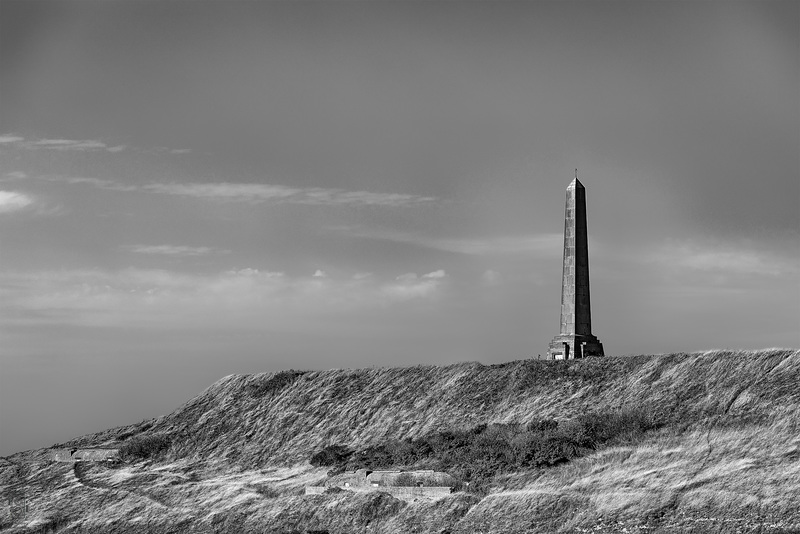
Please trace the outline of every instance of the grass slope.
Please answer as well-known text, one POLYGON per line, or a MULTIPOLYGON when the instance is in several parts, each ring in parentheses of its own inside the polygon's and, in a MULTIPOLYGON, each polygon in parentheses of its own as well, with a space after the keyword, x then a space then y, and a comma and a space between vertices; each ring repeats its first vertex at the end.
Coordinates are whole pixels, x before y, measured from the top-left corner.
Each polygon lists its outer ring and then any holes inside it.
POLYGON ((77 469, 45 462, 41 451, 21 453, 0 461, 0 483, 7 501, 18 502, 25 493, 29 512, 7 508, 4 525, 12 532, 251 532, 303 532, 316 529, 336 533, 369 532, 637 532, 790 532, 800 527, 800 351, 771 349, 760 351, 712 351, 703 353, 592 359, 566 362, 517 361, 489 367, 478 364, 227 376, 167 417, 79 438, 67 445, 113 445, 153 436, 168 436, 172 445, 162 457, 113 469, 95 466, 77 469), (325 470, 312 468, 306 461, 314 451, 335 443, 361 448, 393 439, 415 438, 440 430, 472 427, 481 423, 523 423, 542 418, 567 419, 588 412, 647 405, 672 422, 637 442, 624 442, 555 468, 526 470, 497 477, 485 498, 461 493, 434 503, 405 503, 382 494, 300 496, 303 486, 323 478, 325 470))

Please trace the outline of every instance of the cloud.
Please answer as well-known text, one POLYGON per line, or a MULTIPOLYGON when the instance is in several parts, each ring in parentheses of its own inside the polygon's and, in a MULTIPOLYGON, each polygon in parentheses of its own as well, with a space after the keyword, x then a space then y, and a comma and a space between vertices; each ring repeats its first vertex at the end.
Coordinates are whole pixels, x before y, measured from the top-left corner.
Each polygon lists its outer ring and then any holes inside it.
MULTIPOLYGON (((129 147, 126 145, 119 145, 109 146, 107 143, 97 140, 51 139, 29 139, 11 134, 0 135, 0 144, 4 144, 11 145, 16 148, 29 149, 46 149, 64 151, 97 151, 104 150, 111 153, 117 153, 129 148, 136 150, 141 150, 134 147, 129 147)), ((172 149, 161 147, 156 150, 166 151, 173 154, 185 154, 192 151, 189 149, 172 149)))
POLYGON ((398 207, 416 204, 434 202, 436 198, 392 193, 377 193, 362 191, 349 192, 335 189, 310 188, 312 189, 299 190, 295 202, 303 204, 332 205, 392 206, 398 207))
POLYGON ((411 272, 400 275, 395 278, 395 282, 383 285, 380 290, 382 294, 391 300, 396 301, 405 301, 417 299, 425 299, 438 296, 442 287, 443 282, 447 275, 444 270, 438 270, 426 274, 420 277, 415 273, 411 272))
POLYGON ((560 256, 563 251, 563 236, 559 234, 537 234, 524 236, 504 236, 481 239, 444 239, 435 241, 430 245, 434 248, 471 255, 522 254, 534 254, 546 256, 560 256))
POLYGON ((139 190, 139 187, 132 185, 128 185, 112 180, 89 177, 51 176, 41 176, 39 179, 50 182, 65 183, 72 185, 90 185, 97 188, 123 192, 130 192, 139 190))
POLYGON ((12 191, 4 191, 0 190, 0 213, 9 213, 23 210, 34 205, 35 202, 33 198, 25 194, 12 191))
POLYGON ((788 258, 744 244, 740 245, 710 241, 684 241, 666 243, 647 256, 646 261, 658 264, 672 272, 688 274, 705 274, 725 276, 758 276, 775 277, 799 273, 798 258, 788 258))
POLYGON ((393 193, 378 193, 362 191, 349 192, 337 189, 311 188, 297 188, 272 184, 224 183, 190 183, 152 184, 144 186, 145 190, 157 193, 216 200, 245 202, 252 203, 276 202, 313 205, 338 205, 389 206, 396 207, 433 202, 435 198, 393 193))
POLYGON ((87 326, 174 328, 205 328, 227 326, 238 328, 263 328, 266 320, 273 326, 286 323, 305 324, 312 317, 340 317, 342 313, 360 313, 417 300, 431 299, 442 295, 442 279, 422 278, 417 280, 382 282, 373 277, 357 280, 318 279, 250 268, 244 268, 203 275, 156 269, 126 269, 118 271, 84 270, 21 272, 0 271, 0 291, 4 304, 0 312, 0 322, 23 324, 73 324, 87 326))
POLYGON ((333 231, 351 236, 409 244, 444 251, 476 256, 524 254, 545 257, 557 257, 561 255, 563 250, 563 235, 550 233, 516 236, 500 236, 485 238, 440 238, 386 230, 379 230, 354 227, 334 227, 333 231))
POLYGON ((328 278, 328 276, 326 272, 318 269, 319 270, 316 270, 312 277, 317 278, 328 278))
MULTIPOLYGON (((397 281, 402 281, 406 282, 413 281, 420 279, 420 277, 416 273, 410 272, 398 276, 394 279, 397 281)), ((421 278, 428 279, 441 279, 447 276, 445 271, 440 269, 423 275, 421 278)))
POLYGON ((257 269, 249 268, 245 268, 237 270, 230 270, 225 272, 226 275, 244 276, 249 277, 257 276, 261 276, 269 278, 277 278, 285 276, 285 273, 281 272, 261 271, 257 269))
POLYGON ((90 150, 105 149, 107 144, 94 140, 79 140, 57 139, 42 139, 29 143, 36 148, 45 148, 61 150, 80 150, 78 151, 90 150))
POLYGON ((231 252, 229 250, 217 249, 209 247, 196 247, 186 246, 164 245, 134 245, 126 248, 137 254, 158 255, 178 257, 187 257, 202 256, 212 254, 226 254, 231 252))
POLYGON ((26 173, 19 171, 12 171, 14 172, 9 172, 4 175, 5 176, 4 181, 18 180, 22 180, 27 178, 28 175, 26 173))
POLYGON ((364 280, 373 277, 373 273, 367 272, 357 272, 359 273, 355 273, 352 277, 353 280, 364 280))
POLYGON ((0 144, 18 143, 19 142, 24 141, 24 138, 8 134, 4 135, 0 135, 0 144))
POLYGON ((226 200, 258 203, 273 200, 285 199, 297 194, 300 190, 285 186, 277 185, 230 183, 209 183, 205 184, 195 183, 182 184, 178 183, 170 184, 151 184, 144 186, 144 189, 156 193, 210 199, 226 200))
POLYGON ((78 185, 89 185, 102 189, 126 192, 141 191, 153 193, 210 200, 258 204, 266 202, 311 205, 346 206, 374 206, 401 207, 434 202, 436 198, 392 193, 379 193, 360 191, 351 192, 338 189, 310 188, 297 188, 274 184, 240 183, 153 183, 141 186, 126 184, 113 180, 91 177, 52 175, 37 176, 40 180, 78 185))
POLYGON ((393 301, 404 301, 429 298, 434 296, 438 293, 440 286, 440 282, 431 279, 421 280, 412 280, 406 279, 400 281, 400 283, 387 284, 381 287, 381 294, 393 301))

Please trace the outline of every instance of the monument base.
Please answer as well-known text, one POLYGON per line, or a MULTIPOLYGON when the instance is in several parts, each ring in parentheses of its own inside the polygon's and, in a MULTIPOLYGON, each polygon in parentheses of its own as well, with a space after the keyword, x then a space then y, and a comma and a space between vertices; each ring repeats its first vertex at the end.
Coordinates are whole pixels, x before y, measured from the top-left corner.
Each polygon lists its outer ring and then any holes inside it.
POLYGON ((593 335, 577 335, 572 334, 557 336, 551 341, 547 355, 547 359, 578 359, 593 356, 604 356, 602 343, 593 335))

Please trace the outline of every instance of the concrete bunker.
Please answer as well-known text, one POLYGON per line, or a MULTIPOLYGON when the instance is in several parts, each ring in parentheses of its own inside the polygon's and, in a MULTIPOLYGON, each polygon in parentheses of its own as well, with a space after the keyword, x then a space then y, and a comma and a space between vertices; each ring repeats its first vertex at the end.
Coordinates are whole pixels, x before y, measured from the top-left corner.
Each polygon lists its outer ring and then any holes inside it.
POLYGON ((304 492, 308 495, 324 493, 326 489, 334 487, 353 492, 384 492, 402 500, 411 501, 420 499, 429 500, 435 500, 451 494, 458 481, 447 473, 430 470, 377 470, 359 469, 333 476, 326 480, 323 486, 308 486, 304 492))
POLYGON ((69 463, 84 462, 98 462, 115 463, 121 461, 119 449, 115 448, 74 448, 68 449, 56 449, 51 451, 50 457, 52 461, 69 463))

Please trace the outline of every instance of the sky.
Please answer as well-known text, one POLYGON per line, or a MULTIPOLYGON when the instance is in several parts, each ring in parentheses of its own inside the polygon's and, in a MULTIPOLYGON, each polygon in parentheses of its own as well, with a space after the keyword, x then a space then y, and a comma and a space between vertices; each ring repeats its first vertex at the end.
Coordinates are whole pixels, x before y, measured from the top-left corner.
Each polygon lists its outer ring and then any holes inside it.
POLYGON ((0 455, 50 445, 78 435, 169 413, 219 378, 232 373, 480 362, 490 364, 538 356, 559 331, 561 259, 565 190, 577 170, 587 196, 593 328, 609 356, 728 348, 800 347, 800 3, 775 1, 525 2, 340 2, 0 0, 0 455))

